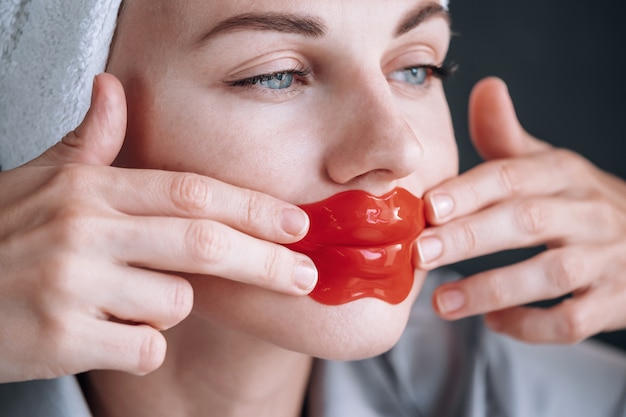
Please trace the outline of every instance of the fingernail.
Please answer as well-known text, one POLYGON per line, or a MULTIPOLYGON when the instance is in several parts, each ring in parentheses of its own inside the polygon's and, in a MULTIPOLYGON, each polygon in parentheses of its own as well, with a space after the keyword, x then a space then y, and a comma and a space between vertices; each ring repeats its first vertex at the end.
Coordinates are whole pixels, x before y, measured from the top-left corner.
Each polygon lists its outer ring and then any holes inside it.
POLYGON ((282 214, 281 226, 286 233, 296 236, 298 236, 304 233, 308 227, 309 223, 308 216, 302 210, 294 209, 290 208, 283 211, 282 214))
POLYGON ((452 213, 454 208, 454 202, 451 196, 444 194, 438 194, 432 196, 430 200, 431 204, 434 214, 437 219, 442 219, 446 217, 452 213))
POLYGON ((433 236, 426 236, 418 239, 417 243, 420 260, 423 264, 427 264, 432 262, 439 258, 443 251, 443 245, 442 241, 438 238, 433 236))
POLYGON ((457 311, 464 307, 465 303, 465 295, 461 291, 457 290, 448 290, 441 293, 437 296, 437 306, 440 313, 449 313, 457 311))
POLYGON ((314 265, 308 260, 302 261, 296 266, 295 277, 295 284, 297 288, 307 293, 313 290, 317 282, 318 278, 318 273, 314 265))

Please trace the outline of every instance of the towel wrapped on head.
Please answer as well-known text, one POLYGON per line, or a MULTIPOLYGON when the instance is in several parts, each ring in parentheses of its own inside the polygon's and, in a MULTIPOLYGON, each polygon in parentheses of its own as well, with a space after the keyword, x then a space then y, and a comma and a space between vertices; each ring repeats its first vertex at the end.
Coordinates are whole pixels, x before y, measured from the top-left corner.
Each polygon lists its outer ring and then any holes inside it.
POLYGON ((0 166, 5 170, 19 165, 37 156, 79 124, 88 108, 94 76, 104 70, 121 0, 0 0, 0 100, 0 166))

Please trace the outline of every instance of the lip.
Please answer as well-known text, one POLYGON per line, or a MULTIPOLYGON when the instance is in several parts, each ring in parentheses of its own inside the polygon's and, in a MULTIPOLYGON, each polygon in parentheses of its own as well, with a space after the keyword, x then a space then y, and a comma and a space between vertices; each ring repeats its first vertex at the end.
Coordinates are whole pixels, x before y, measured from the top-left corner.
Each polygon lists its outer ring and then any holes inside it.
POLYGON ((286 246, 310 257, 316 265, 319 275, 318 285, 309 295, 318 302, 329 305, 341 305, 364 297, 374 297, 395 305, 406 299, 413 286, 413 268, 411 260, 411 248, 415 240, 425 227, 423 201, 402 188, 397 188, 384 195, 376 196, 361 190, 352 190, 339 193, 319 202, 300 206, 310 217, 311 225, 308 233, 301 241, 286 246))

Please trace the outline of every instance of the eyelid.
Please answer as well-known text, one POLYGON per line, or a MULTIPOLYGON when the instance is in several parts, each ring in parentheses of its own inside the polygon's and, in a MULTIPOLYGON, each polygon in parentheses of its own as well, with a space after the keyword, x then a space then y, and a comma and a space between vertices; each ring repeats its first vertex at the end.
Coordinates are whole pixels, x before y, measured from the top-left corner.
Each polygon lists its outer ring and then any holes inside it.
POLYGON ((427 45, 420 43, 413 43, 396 48, 395 48, 387 54, 382 64, 383 71, 386 73, 401 69, 414 67, 420 65, 434 65, 438 66, 443 60, 435 50, 427 45))
POLYGON ((445 62, 441 65, 427 64, 419 64, 413 65, 395 70, 390 72, 391 73, 410 70, 417 68, 423 68, 429 71, 431 76, 433 76, 442 80, 445 80, 455 74, 458 68, 457 64, 453 62, 445 62))
POLYGON ((282 74, 292 74, 298 77, 302 78, 306 78, 310 75, 311 71, 310 69, 305 69, 301 70, 297 68, 292 68, 269 73, 255 75, 236 80, 230 81, 226 81, 227 85, 235 87, 248 86, 253 86, 260 83, 260 82, 267 81, 282 74))
POLYGON ((284 74, 291 74, 301 79, 305 79, 311 74, 310 70, 304 70, 292 69, 290 70, 287 69, 275 72, 266 74, 253 75, 253 76, 232 81, 229 81, 226 83, 232 87, 236 87, 255 86, 265 81, 269 81, 274 78, 284 74))
POLYGON ((262 56, 249 61, 236 68, 228 75, 223 79, 226 83, 256 76, 263 74, 273 74, 283 72, 287 69, 292 69, 303 70, 308 67, 304 60, 291 54, 287 55, 282 55, 272 54, 269 56, 262 56))

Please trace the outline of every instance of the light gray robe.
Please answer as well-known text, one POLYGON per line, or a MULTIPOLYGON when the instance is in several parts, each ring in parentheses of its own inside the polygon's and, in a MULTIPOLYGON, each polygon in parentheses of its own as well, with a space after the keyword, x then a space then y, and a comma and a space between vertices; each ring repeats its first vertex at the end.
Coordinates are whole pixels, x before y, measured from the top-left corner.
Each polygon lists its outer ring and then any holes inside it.
MULTIPOLYGON (((388 352, 375 358, 351 362, 318 361, 313 374, 308 399, 308 417, 626 417, 626 355, 622 352, 591 341, 572 346, 531 346, 495 334, 486 329, 479 317, 450 323, 442 320, 433 313, 430 300, 433 289, 439 284, 458 277, 448 271, 440 270, 430 274, 425 286, 413 308, 408 326, 398 344, 388 352)), ((48 381, 36 381, 0 385, 0 417, 92 417, 75 377, 66 377, 48 381)))

